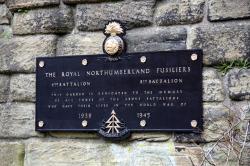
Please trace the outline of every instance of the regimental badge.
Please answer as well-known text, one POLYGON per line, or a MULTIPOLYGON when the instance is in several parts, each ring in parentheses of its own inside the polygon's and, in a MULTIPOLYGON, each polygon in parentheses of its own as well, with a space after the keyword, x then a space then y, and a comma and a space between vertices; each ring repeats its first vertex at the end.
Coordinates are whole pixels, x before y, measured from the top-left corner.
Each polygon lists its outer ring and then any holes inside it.
POLYGON ((122 37, 125 34, 124 29, 121 24, 115 21, 112 21, 107 24, 104 31, 104 34, 107 36, 103 43, 103 51, 111 57, 116 57, 122 54, 125 50, 125 43, 122 37))
POLYGON ((115 139, 120 140, 122 138, 129 136, 129 132, 126 127, 124 123, 118 118, 115 111, 113 110, 112 109, 111 116, 107 119, 109 120, 104 121, 102 126, 99 131, 99 135, 100 134, 106 138, 109 138, 115 140, 115 139))

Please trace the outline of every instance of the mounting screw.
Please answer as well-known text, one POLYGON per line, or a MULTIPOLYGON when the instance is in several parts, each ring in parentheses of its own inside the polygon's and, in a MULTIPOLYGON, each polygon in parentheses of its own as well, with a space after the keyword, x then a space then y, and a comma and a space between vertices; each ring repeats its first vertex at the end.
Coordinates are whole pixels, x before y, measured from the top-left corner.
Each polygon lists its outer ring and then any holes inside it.
POLYGON ((144 56, 143 55, 140 59, 141 63, 145 63, 146 61, 146 57, 144 56))
POLYGON ((44 122, 43 121, 39 121, 38 124, 39 127, 43 127, 44 126, 44 122))
POLYGON ((88 125, 88 121, 87 120, 83 120, 82 122, 82 126, 85 127, 88 125))
POLYGON ((197 127, 197 123, 198 124, 196 120, 192 120, 191 122, 191 126, 194 128, 197 127))
POLYGON ((44 61, 40 61, 39 63, 39 67, 42 67, 40 68, 44 67, 45 64, 44 61))
POLYGON ((83 59, 82 61, 82 65, 86 66, 88 63, 87 59, 83 59))
POLYGON ((198 55, 194 53, 194 54, 191 55, 191 60, 193 60, 193 61, 197 60, 198 55))
POLYGON ((140 126, 143 127, 147 126, 146 125, 146 120, 141 120, 140 122, 140 126))

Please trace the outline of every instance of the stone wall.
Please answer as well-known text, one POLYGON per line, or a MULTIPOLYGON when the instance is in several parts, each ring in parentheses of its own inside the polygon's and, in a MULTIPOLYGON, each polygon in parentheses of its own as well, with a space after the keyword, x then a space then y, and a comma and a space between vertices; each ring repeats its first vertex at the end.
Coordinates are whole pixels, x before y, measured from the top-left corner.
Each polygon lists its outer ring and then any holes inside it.
POLYGON ((0 166, 66 166, 91 165, 104 166, 171 165, 185 166, 194 165, 250 165, 250 132, 249 128, 250 112, 250 69, 234 67, 233 63, 225 63, 247 58, 250 54, 250 0, 244 0, 110 0, 0 0, 0 166), (204 49, 203 87, 204 117, 204 131, 201 135, 173 133, 134 133, 128 140, 114 143, 103 140, 93 133, 71 133, 54 132, 43 134, 34 131, 35 95, 35 58, 39 56, 57 56, 102 53, 102 42, 105 36, 101 33, 105 23, 111 19, 118 19, 125 23, 128 29, 126 38, 129 52, 158 51, 199 48, 204 49), (228 64, 229 71, 225 73, 218 71, 215 66, 228 64))

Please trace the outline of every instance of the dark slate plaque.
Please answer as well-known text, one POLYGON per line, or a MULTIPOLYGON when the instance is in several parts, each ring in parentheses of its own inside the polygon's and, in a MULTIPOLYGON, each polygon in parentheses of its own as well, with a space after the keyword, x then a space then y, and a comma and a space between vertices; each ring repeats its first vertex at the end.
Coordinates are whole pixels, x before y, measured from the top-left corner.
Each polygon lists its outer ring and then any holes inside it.
POLYGON ((198 132, 203 129, 202 88, 202 50, 184 50, 182 51, 160 52, 134 53, 121 55, 118 59, 111 59, 105 55, 75 56, 44 58, 37 58, 36 79, 36 131, 96 131, 107 137, 118 137, 125 135, 131 131, 169 131, 198 132))

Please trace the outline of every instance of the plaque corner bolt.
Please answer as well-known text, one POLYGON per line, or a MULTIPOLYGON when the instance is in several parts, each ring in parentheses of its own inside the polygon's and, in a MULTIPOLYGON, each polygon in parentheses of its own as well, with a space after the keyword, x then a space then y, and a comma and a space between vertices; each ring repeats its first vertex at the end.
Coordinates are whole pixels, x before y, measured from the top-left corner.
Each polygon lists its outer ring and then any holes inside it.
POLYGON ((45 66, 45 62, 44 61, 40 61, 39 63, 39 67, 43 68, 45 66))
POLYGON ((83 59, 82 61, 82 65, 86 66, 88 63, 87 59, 83 59))
POLYGON ((192 120, 191 122, 191 126, 194 128, 196 128, 198 123, 196 120, 192 120))
POLYGON ((146 120, 141 120, 140 122, 140 126, 143 127, 147 126, 146 125, 146 120))
POLYGON ((198 55, 195 53, 194 52, 191 56, 191 60, 194 61, 196 61, 198 59, 198 55))
POLYGON ((38 127, 42 128, 44 125, 44 121, 39 121, 38 123, 38 127))
POLYGON ((147 59, 146 56, 141 56, 140 58, 140 62, 143 63, 145 63, 147 59))
POLYGON ((88 123, 88 121, 87 120, 83 120, 82 122, 82 126, 85 127, 87 127, 88 123))

